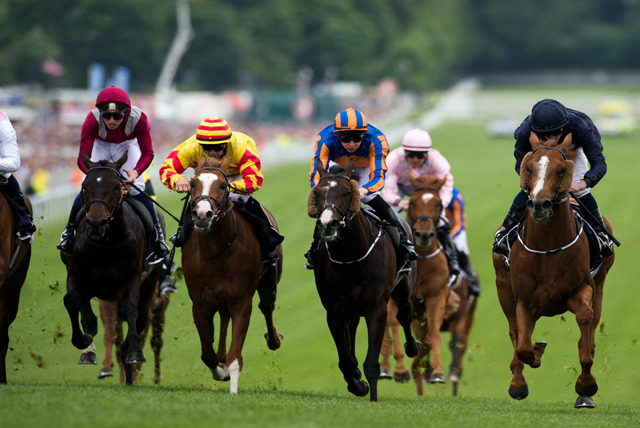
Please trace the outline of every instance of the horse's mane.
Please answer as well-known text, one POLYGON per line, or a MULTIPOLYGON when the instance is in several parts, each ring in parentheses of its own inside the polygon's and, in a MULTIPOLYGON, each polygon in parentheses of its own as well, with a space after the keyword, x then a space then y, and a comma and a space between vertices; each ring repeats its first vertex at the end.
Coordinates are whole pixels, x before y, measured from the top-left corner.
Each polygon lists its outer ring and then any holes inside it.
MULTIPOLYGON (((358 180, 359 178, 357 172, 352 171, 350 178, 350 183, 353 196, 349 208, 350 211, 355 213, 360 210, 360 194, 358 190, 358 180)), ((318 213, 316 202, 315 194, 312 189, 309 195, 307 203, 307 213, 309 217, 315 218, 318 213)), ((342 165, 334 164, 326 171, 330 174, 340 174, 346 170, 342 165)))
POLYGON ((434 188, 439 190, 446 182, 446 177, 440 178, 435 175, 431 175, 429 174, 416 177, 410 174, 409 179, 411 184, 414 189, 421 187, 429 187, 434 188))
POLYGON ((110 160, 99 160, 93 163, 96 164, 92 167, 108 167, 116 169, 115 168, 116 166, 114 161, 110 160))

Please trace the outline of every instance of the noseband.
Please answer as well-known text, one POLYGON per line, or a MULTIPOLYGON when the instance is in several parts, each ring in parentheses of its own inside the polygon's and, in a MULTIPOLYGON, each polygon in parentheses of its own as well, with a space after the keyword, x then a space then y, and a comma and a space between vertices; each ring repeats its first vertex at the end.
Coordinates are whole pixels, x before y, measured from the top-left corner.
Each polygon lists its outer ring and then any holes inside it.
POLYGON ((224 195, 221 201, 219 201, 215 198, 207 194, 202 194, 194 198, 192 196, 192 202, 194 207, 201 201, 207 201, 212 207, 217 206, 212 203, 214 202, 218 205, 218 210, 212 218, 212 223, 215 223, 225 216, 225 214, 232 209, 232 205, 228 204, 230 192, 229 184, 227 175, 222 169, 215 167, 204 167, 197 171, 197 176, 193 178, 191 184, 191 188, 194 189, 195 179, 202 171, 217 171, 221 173, 226 183, 224 195), (226 210, 222 211, 223 208, 228 205, 230 206, 226 210))
MULTIPOLYGON (((318 213, 317 218, 319 218, 324 211, 328 209, 335 213, 337 211, 341 216, 343 220, 339 222, 341 227, 346 227, 353 218, 356 213, 350 213, 349 208, 353 199, 353 192, 349 192, 349 199, 344 210, 334 204, 330 203, 326 203, 318 213)), ((349 185, 351 179, 345 175, 335 174, 329 174, 321 177, 318 184, 322 181, 326 179, 336 178, 340 178, 346 180, 349 185)))
MULTIPOLYGON (((95 203, 100 203, 106 206, 109 215, 106 220, 107 225, 106 226, 108 229, 110 222, 115 218, 115 213, 122 203, 124 197, 123 192, 119 192, 119 198, 117 203, 112 207, 108 202, 103 199, 93 198, 89 203, 85 205, 85 201, 84 194, 86 190, 84 184, 83 182, 82 191, 82 199, 86 216, 87 215, 91 206, 95 203)), ((87 171, 87 175, 93 171, 100 170, 107 170, 112 172, 115 174, 118 181, 122 186, 123 180, 119 172, 113 168, 105 166, 97 166, 99 167, 94 167, 87 171)))

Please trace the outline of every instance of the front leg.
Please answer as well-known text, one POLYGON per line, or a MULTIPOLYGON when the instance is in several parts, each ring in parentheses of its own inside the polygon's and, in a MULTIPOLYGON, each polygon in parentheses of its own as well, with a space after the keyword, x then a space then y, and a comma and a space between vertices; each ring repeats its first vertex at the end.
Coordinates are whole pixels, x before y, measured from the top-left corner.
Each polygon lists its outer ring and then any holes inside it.
POLYGON ((64 304, 70 318, 72 329, 72 344, 77 348, 82 350, 88 347, 93 342, 93 337, 89 334, 84 334, 80 326, 79 319, 80 312, 83 305, 83 300, 75 285, 75 281, 71 277, 67 279, 67 292, 63 299, 64 304))
MULTIPOLYGON (((365 396, 369 391, 369 387, 367 383, 361 380, 361 374, 358 369, 353 347, 352 337, 352 330, 355 334, 355 327, 349 325, 349 321, 337 314, 333 313, 327 313, 327 322, 338 352, 339 362, 339 367, 348 386, 348 391, 357 396, 365 396)), ((357 326, 357 320, 351 320, 357 326)))
POLYGON ((147 362, 140 346, 140 338, 138 324, 138 301, 139 297, 138 292, 140 283, 138 281, 137 288, 133 286, 133 291, 126 295, 121 304, 120 309, 120 317, 126 321, 128 325, 127 330, 127 334, 123 343, 122 352, 124 364, 133 364, 147 362))

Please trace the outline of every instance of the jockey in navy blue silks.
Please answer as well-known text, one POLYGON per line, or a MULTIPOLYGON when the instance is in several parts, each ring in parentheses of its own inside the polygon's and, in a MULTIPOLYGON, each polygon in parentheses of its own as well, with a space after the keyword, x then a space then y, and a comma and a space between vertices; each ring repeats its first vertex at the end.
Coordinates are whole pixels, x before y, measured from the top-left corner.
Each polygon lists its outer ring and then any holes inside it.
MULTIPOLYGON (((600 253, 606 257, 612 254, 612 243, 606 230, 596 202, 590 191, 603 177, 607 171, 600 134, 591 119, 585 114, 579 111, 567 108, 556 100, 544 99, 534 105, 531 113, 514 132, 515 144, 514 155, 516 160, 515 169, 519 175, 522 159, 532 149, 529 139, 533 131, 541 140, 552 146, 561 143, 566 135, 572 134, 572 140, 576 148, 577 157, 571 158, 575 165, 573 179, 570 191, 591 214, 583 216, 597 233, 600 243, 600 253)), ((496 233, 492 251, 508 258, 509 246, 507 239, 508 233, 524 216, 528 194, 522 189, 515 198, 500 228, 496 233)))

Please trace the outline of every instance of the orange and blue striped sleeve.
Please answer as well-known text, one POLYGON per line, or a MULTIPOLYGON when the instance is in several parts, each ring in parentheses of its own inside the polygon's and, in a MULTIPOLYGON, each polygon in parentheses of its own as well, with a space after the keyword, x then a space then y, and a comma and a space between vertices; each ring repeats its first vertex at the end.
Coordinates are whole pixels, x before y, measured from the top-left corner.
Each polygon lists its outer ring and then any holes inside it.
POLYGON ((376 192, 381 190, 384 186, 385 175, 387 169, 386 162, 386 158, 389 148, 386 138, 380 131, 374 137, 372 143, 369 148, 370 181, 362 186, 370 192, 376 192))

